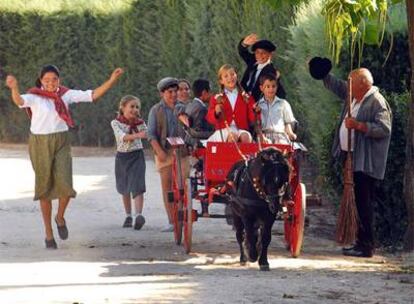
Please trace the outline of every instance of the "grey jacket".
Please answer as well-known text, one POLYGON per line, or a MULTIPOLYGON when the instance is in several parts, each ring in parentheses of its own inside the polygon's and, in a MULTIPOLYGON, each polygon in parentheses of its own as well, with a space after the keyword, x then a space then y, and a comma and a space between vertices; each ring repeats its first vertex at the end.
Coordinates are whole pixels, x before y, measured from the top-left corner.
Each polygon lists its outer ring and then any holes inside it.
POLYGON ((190 127, 193 128, 198 131, 210 131, 214 130, 214 127, 209 124, 206 119, 206 117, 208 109, 206 105, 200 100, 195 98, 194 100, 189 103, 186 107, 185 111, 188 116, 190 120, 190 127))
MULTIPOLYGON (((355 139, 353 157, 353 167, 354 172, 362 172, 376 179, 383 179, 385 172, 389 145, 391 136, 392 114, 390 107, 384 97, 377 91, 366 97, 362 103, 356 118, 357 121, 366 123, 368 130, 366 133, 355 131, 355 139)), ((331 73, 323 79, 325 87, 334 93, 343 100, 347 100, 347 83, 334 77, 331 73)), ((346 104, 342 107, 341 117, 335 133, 335 136, 332 148, 333 157, 339 157, 341 153, 341 149, 339 139, 339 132, 340 126, 344 118, 347 113, 346 104)))

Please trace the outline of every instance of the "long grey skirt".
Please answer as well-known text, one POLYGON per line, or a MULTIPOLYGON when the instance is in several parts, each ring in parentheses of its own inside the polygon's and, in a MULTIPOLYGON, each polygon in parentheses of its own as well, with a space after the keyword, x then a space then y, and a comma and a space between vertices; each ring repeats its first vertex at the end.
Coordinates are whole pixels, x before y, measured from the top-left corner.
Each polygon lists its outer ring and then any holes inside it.
POLYGON ((146 191, 145 178, 146 165, 143 150, 141 149, 136 151, 128 152, 117 152, 115 160, 115 167, 116 187, 119 194, 123 195, 132 194, 133 198, 140 194, 144 193, 146 191))

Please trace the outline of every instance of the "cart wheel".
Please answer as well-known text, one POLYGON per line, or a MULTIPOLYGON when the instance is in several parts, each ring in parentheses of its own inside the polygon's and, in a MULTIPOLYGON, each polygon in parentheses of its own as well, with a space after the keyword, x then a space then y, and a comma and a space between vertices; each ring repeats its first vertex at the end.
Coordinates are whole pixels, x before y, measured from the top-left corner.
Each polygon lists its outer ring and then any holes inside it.
POLYGON ((293 219, 290 222, 290 248, 291 256, 295 258, 300 255, 303 241, 305 223, 306 201, 306 189, 304 184, 300 183, 300 187, 297 187, 294 197, 294 202, 295 202, 293 207, 289 213, 292 214, 293 219))
POLYGON ((284 220, 284 234, 285 246, 286 250, 290 251, 291 243, 291 221, 293 220, 292 215, 291 207, 289 206, 288 205, 288 210, 286 214, 283 216, 285 216, 283 220, 284 220))
POLYGON ((172 167, 172 189, 173 199, 170 206, 174 230, 174 237, 176 245, 181 245, 182 238, 183 218, 183 199, 181 195, 180 195, 178 179, 181 174, 177 171, 181 169, 179 169, 176 161, 174 161, 172 167))
POLYGON ((174 234, 175 243, 180 246, 182 238, 183 218, 183 204, 181 200, 178 201, 174 201, 171 205, 171 211, 173 220, 174 234))
POLYGON ((184 195, 184 222, 183 220, 184 228, 184 245, 185 251, 187 254, 191 252, 192 242, 192 231, 193 219, 192 198, 192 188, 191 179, 187 179, 187 183, 186 187, 187 191, 184 195))

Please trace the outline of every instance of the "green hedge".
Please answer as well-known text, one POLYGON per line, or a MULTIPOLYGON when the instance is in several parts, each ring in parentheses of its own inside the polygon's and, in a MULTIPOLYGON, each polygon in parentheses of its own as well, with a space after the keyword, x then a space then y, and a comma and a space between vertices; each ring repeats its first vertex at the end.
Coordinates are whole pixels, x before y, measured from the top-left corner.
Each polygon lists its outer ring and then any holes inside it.
MULTIPOLYGON (((73 132, 73 144, 106 146, 113 145, 114 140, 109 122, 114 116, 120 97, 126 94, 138 95, 143 102, 143 117, 147 116, 149 108, 160 99, 155 85, 159 79, 169 75, 192 80, 198 77, 209 78, 216 88, 216 70, 224 63, 234 64, 241 72, 245 67, 237 53, 237 45, 241 38, 252 31, 278 43, 278 53, 283 54, 286 49, 288 33, 281 29, 291 23, 292 7, 287 6, 278 12, 259 1, 219 0, 165 0, 113 1, 112 11, 98 5, 103 2, 95 0, 91 2, 76 0, 83 3, 82 10, 76 5, 70 7, 69 2, 44 1, 38 5, 43 9, 36 11, 23 9, 23 0, 16 0, 14 5, 0 4, 0 64, 8 72, 15 74, 19 81, 22 92, 33 85, 40 67, 48 63, 57 64, 61 71, 63 84, 69 87, 82 89, 93 88, 102 83, 116 66, 125 67, 126 73, 117 86, 113 89, 96 105, 79 105, 73 108, 74 117, 79 128, 73 132)), ((0 141, 24 142, 28 135, 28 121, 23 111, 17 109, 10 100, 9 91, 2 86, 0 93, 0 141)), ((285 71, 285 63, 279 59, 275 59, 281 70, 285 71)), ((286 84, 288 94, 291 86, 286 84)))
POLYGON ((406 136, 408 113, 408 105, 410 101, 409 92, 399 94, 391 94, 386 97, 393 111, 393 117, 392 134, 387 164, 387 168, 385 178, 378 188, 376 199, 377 204, 376 213, 376 225, 378 238, 381 244, 395 248, 401 246, 407 222, 406 206, 403 197, 403 180, 405 160, 406 144, 406 136))

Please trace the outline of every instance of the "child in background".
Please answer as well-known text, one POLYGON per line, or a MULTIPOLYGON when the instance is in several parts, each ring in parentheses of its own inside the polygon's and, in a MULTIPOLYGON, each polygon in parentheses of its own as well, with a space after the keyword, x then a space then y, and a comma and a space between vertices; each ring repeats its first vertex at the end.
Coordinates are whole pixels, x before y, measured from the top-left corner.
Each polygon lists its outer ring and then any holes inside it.
POLYGON ((177 117, 182 114, 185 113, 186 106, 191 102, 190 93, 190 83, 188 80, 184 79, 179 79, 178 81, 177 100, 176 100, 174 112, 177 117))
POLYGON ((206 118, 209 123, 215 127, 216 131, 207 141, 229 141, 233 140, 243 142, 252 142, 252 137, 248 130, 252 127, 255 121, 255 114, 253 110, 254 103, 254 99, 246 93, 243 90, 238 82, 236 72, 233 66, 226 64, 218 70, 218 79, 222 92, 211 98, 206 118))
POLYGON ((115 160, 115 167, 116 185, 117 191, 121 194, 125 210, 126 216, 123 226, 125 228, 132 227, 133 222, 131 206, 131 194, 135 207, 135 216, 134 229, 140 230, 145 223, 145 219, 142 214, 143 206, 143 194, 146 190, 145 181, 145 171, 146 167, 142 142, 140 140, 147 137, 147 128, 145 122, 140 117, 141 102, 137 97, 130 95, 126 95, 120 100, 118 116, 111 123, 114 133, 117 145, 117 152, 115 160))
POLYGON ((278 87, 277 82, 277 78, 272 74, 266 74, 260 77, 260 89, 264 96, 258 101, 257 105, 261 113, 261 122, 264 141, 282 144, 290 144, 290 141, 295 140, 297 136, 292 129, 292 124, 296 123, 290 104, 287 101, 276 96, 278 87))

